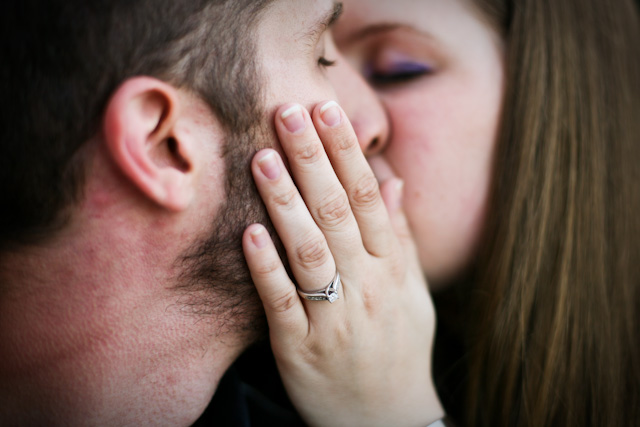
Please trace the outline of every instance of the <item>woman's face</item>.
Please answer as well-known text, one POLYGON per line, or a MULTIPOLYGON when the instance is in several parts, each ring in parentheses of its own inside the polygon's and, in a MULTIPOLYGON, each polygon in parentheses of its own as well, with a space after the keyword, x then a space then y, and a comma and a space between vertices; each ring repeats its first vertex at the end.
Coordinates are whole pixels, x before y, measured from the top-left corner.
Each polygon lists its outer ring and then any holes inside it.
POLYGON ((345 12, 335 29, 336 42, 346 59, 362 72, 381 98, 388 112, 392 129, 391 139, 382 152, 370 160, 381 182, 395 174, 405 181, 404 206, 417 242, 422 265, 433 288, 438 288, 453 280, 465 270, 474 254, 485 219, 488 192, 503 89, 503 49, 499 37, 467 0, 344 0, 345 12))

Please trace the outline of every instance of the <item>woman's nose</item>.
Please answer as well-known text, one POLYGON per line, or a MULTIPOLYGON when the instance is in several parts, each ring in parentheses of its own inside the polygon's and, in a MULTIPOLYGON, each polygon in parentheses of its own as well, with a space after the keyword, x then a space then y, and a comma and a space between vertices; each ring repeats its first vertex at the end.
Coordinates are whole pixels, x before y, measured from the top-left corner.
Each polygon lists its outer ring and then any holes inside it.
POLYGON ((352 123, 364 155, 372 155, 381 151, 388 142, 389 134, 389 125, 387 115, 379 98, 362 76, 343 58, 339 58, 337 65, 329 69, 329 77, 342 107, 352 123))

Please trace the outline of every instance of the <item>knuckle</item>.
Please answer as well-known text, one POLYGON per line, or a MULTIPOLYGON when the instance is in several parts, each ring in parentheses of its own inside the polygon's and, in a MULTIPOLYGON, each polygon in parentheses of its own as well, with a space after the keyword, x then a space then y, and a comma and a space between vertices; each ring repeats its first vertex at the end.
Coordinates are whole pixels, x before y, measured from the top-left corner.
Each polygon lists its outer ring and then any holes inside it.
POLYGON ((351 320, 347 318, 342 321, 338 326, 332 333, 332 338, 337 348, 348 348, 353 345, 355 333, 351 320))
POLYGON ((308 142, 306 143, 301 143, 296 146, 296 150, 294 154, 294 160, 296 164, 306 165, 313 164, 317 162, 322 158, 323 150, 321 145, 308 142))
POLYGON ((336 154, 341 155, 350 155, 355 151, 360 149, 357 140, 350 133, 343 129, 342 131, 336 134, 331 145, 332 148, 336 154))
POLYGON ((377 289, 373 289, 373 287, 365 287, 362 292, 362 299, 364 308, 367 313, 374 314, 378 313, 381 309, 381 297, 377 289))
POLYGON ((330 326, 324 325, 320 327, 311 327, 310 332, 311 339, 307 341, 301 346, 300 351, 301 357, 308 364, 310 363, 316 365, 334 357, 337 353, 344 354, 347 349, 353 348, 354 342, 358 339, 352 324, 349 318, 345 318, 339 324, 330 326))
POLYGON ((274 195, 273 194, 271 201, 275 207, 279 208, 292 209, 295 203, 294 204, 297 194, 296 190, 292 189, 288 189, 274 195))
POLYGON ((273 300, 271 305, 273 310, 278 313, 284 313, 292 309, 299 300, 299 297, 294 293, 288 293, 285 295, 283 295, 273 300))
POLYGON ((345 222, 349 218, 350 206, 347 196, 342 190, 337 195, 333 195, 317 209, 317 219, 326 227, 333 227, 338 226, 345 222))
POLYGON ((267 277, 272 275, 277 272, 281 265, 278 261, 271 261, 269 262, 265 262, 257 266, 254 271, 259 277, 267 277))
POLYGON ((372 175, 368 175, 358 180, 351 193, 351 197, 353 204, 362 207, 372 206, 377 203, 380 197, 378 180, 372 175))
POLYGON ((299 348, 301 359, 307 364, 313 365, 317 365, 318 360, 322 360, 323 355, 325 354, 325 350, 321 342, 313 340, 308 342, 307 342, 299 348))
POLYGON ((306 241, 297 248, 297 258, 302 266, 312 269, 323 265, 329 261, 329 253, 323 238, 313 238, 306 241))
POLYGON ((391 261, 388 270, 392 276, 392 277, 396 278, 396 282, 401 284, 403 283, 408 271, 406 262, 403 258, 399 257, 391 261))

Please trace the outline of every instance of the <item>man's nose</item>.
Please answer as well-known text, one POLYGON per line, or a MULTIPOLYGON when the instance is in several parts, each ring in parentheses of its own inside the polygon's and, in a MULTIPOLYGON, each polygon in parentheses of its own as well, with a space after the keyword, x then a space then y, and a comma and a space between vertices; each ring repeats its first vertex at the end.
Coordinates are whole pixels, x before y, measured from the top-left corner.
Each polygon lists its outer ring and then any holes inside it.
POLYGON ((381 151, 388 142, 389 134, 389 126, 388 117, 379 98, 363 77, 349 64, 345 58, 341 57, 335 67, 329 68, 329 77, 334 87, 341 105, 351 122, 358 138, 361 147, 365 155, 372 155, 381 151))

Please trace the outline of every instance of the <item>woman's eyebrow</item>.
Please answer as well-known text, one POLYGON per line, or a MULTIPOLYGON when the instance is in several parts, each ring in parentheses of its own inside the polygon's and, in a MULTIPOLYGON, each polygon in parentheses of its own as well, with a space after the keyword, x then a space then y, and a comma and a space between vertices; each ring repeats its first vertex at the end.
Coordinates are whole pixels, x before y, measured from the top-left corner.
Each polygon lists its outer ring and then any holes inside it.
POLYGON ((429 39, 433 40, 436 38, 429 32, 420 30, 410 25, 404 23, 390 22, 382 22, 370 25, 369 25, 348 35, 345 39, 346 43, 351 43, 363 40, 364 39, 397 30, 404 30, 429 39))
POLYGON ((342 14, 343 10, 343 3, 339 2, 335 2, 332 9, 331 9, 325 14, 313 25, 309 31, 304 34, 301 38, 303 40, 308 44, 313 46, 324 32, 335 24, 342 14))

